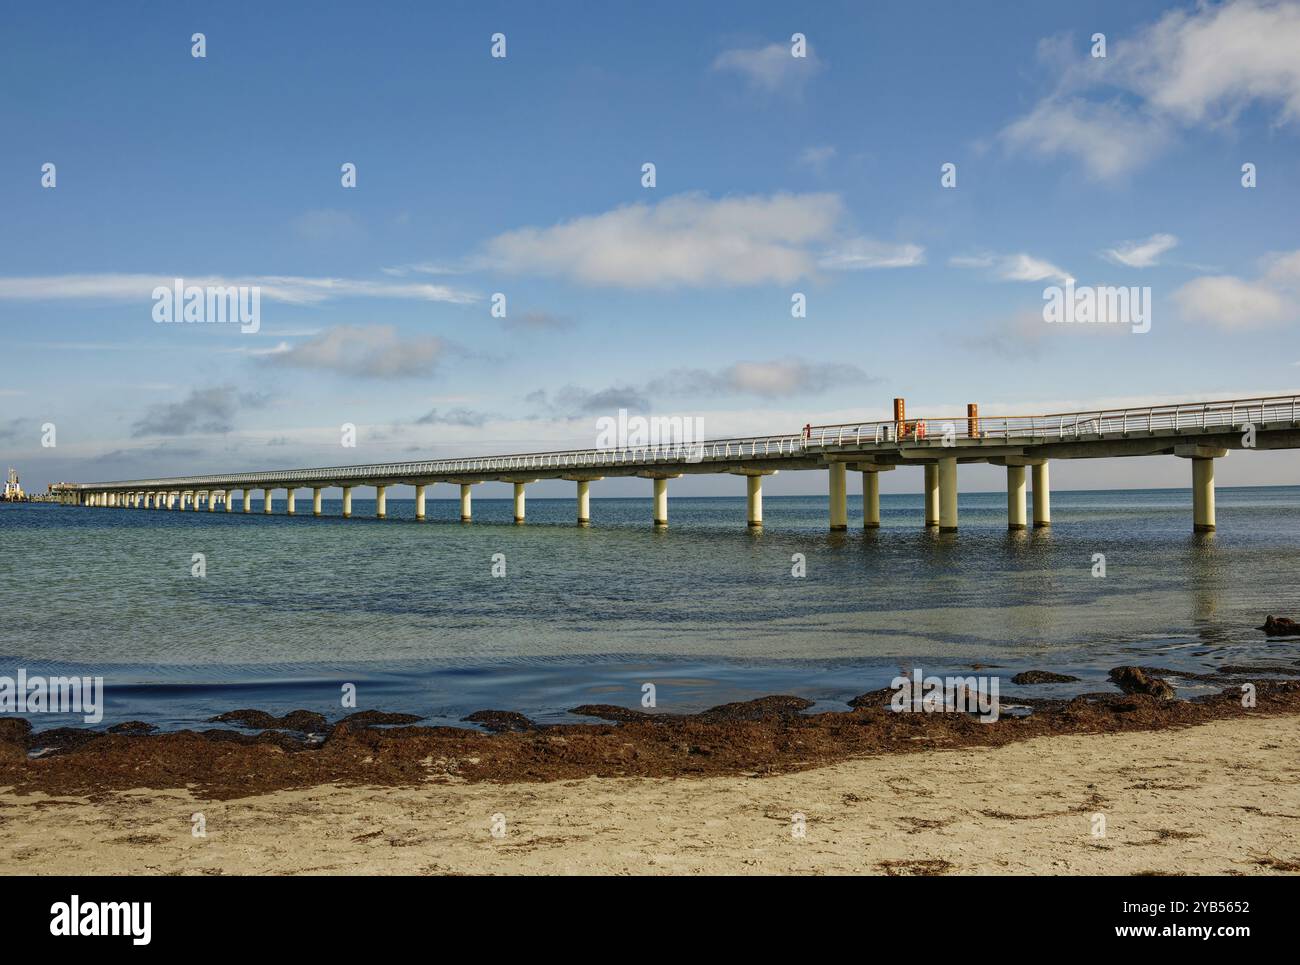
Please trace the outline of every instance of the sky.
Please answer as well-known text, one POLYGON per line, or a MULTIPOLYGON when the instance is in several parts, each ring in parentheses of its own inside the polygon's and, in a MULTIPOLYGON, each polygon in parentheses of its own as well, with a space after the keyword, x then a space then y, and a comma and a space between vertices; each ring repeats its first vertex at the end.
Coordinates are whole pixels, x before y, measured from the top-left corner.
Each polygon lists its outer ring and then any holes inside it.
MULTIPOLYGON (((1024 414, 1300 392, 1300 2, 1125 2, 525 3, 62 3, 9 6, 0 29, 0 452, 31 491, 48 484, 595 446, 602 415, 692 416, 710 438, 799 431, 800 426, 889 417, 893 397, 906 397, 909 416, 1024 414), (261 289, 258 324, 157 322, 154 290, 179 278, 194 286, 248 285, 261 289), (1129 318, 1091 324, 1047 323, 1044 292, 1071 284, 1150 289, 1149 331, 1129 318)), ((1188 462, 1163 458, 1058 462, 1055 488, 1189 486, 1188 462)), ((1297 483, 1300 454, 1239 452, 1219 464, 1219 485, 1297 483)), ((770 494, 824 492, 824 474, 785 472, 765 484, 770 494)), ((678 479, 680 494, 740 495, 738 476, 678 479)), ((1001 469, 963 466, 962 490, 999 489, 1001 469)), ((592 495, 648 495, 646 480, 606 480, 592 495)), ((920 471, 885 474, 883 491, 920 491, 920 471)), ((538 483, 535 495, 570 495, 571 483, 538 483)))

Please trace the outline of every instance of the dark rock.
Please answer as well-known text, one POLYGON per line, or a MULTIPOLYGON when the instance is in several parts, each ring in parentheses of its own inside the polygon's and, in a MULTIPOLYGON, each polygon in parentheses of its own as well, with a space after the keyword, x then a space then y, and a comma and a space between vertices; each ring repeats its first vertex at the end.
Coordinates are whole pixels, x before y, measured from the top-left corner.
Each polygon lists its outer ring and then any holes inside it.
POLYGON ((417 715, 386 712, 375 710, 366 710, 351 714, 343 718, 339 723, 362 726, 377 725, 396 725, 417 723, 425 718, 417 715))
POLYGON ((135 736, 148 734, 157 730, 156 726, 145 722, 137 721, 127 721, 111 726, 106 731, 111 734, 121 734, 135 736))
POLYGON ((776 719, 796 716, 800 712, 813 706, 814 702, 806 699, 787 695, 772 695, 753 700, 722 705, 691 716, 695 720, 706 723, 717 723, 727 721, 758 721, 776 719))
POLYGON ((90 729, 67 727, 54 728, 31 735, 28 740, 28 747, 32 749, 47 749, 51 751, 63 751, 77 748, 100 736, 98 732, 90 729))
POLYGON ((1287 618, 1268 615, 1263 626, 1256 628, 1265 632, 1268 637, 1300 636, 1300 622, 1287 618))
POLYGON ((493 733, 534 731, 538 729, 537 725, 527 717, 517 712, 494 710, 481 710, 461 719, 466 722, 477 723, 493 733))
POLYGON ((242 709, 224 713, 208 719, 210 723, 233 723, 251 729, 277 729, 304 732, 319 732, 326 728, 327 722, 323 715, 305 710, 295 710, 281 717, 276 717, 264 711, 252 709, 242 709))
POLYGON ((1161 700, 1172 700, 1175 696, 1175 689, 1166 681, 1158 677, 1152 676, 1140 667, 1130 666, 1116 667, 1110 671, 1109 677, 1125 694, 1145 694, 1161 700))
POLYGON ((26 746, 31 730, 31 723, 23 718, 13 717, 0 717, 0 743, 11 743, 22 747, 26 746))
POLYGON ((580 716, 592 717, 604 720, 618 722, 632 722, 654 720, 655 716, 636 709, 606 704, 587 704, 570 709, 569 713, 580 716))
POLYGON ((1024 685, 1073 682, 1078 681, 1078 677, 1040 670, 1031 670, 1019 673, 1011 678, 1011 682, 1018 685, 1024 685))

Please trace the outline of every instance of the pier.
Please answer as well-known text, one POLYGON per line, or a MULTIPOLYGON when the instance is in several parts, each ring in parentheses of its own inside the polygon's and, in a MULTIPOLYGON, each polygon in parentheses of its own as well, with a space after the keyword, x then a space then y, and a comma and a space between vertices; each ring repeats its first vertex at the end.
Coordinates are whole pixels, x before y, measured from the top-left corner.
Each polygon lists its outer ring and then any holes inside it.
POLYGON ((286 514, 297 515, 297 491, 311 490, 313 516, 321 516, 323 488, 341 488, 344 518, 352 516, 352 495, 357 486, 374 489, 377 518, 386 517, 386 489, 397 484, 415 487, 416 519, 424 519, 428 487, 439 485, 459 487, 461 521, 472 522, 472 487, 483 482, 513 483, 515 524, 526 523, 526 486, 543 479, 562 479, 575 483, 576 525, 591 525, 590 485, 608 477, 639 477, 651 482, 653 526, 669 525, 669 481, 690 474, 728 474, 745 478, 748 526, 763 526, 762 478, 785 470, 826 473, 830 530, 847 530, 847 472, 862 473, 863 527, 880 526, 879 473, 914 468, 924 473, 924 525, 946 533, 958 531, 958 471, 962 464, 987 463, 1006 468, 1007 526, 1012 530, 1051 526, 1049 465, 1055 460, 1173 455, 1188 460, 1193 497, 1192 525, 1198 533, 1215 530, 1215 462, 1235 450, 1300 448, 1300 396, 1280 397, 1024 416, 982 416, 973 404, 960 416, 911 418, 898 398, 891 420, 808 427, 801 432, 690 443, 462 457, 421 461, 104 482, 62 483, 51 487, 58 500, 69 505, 181 511, 252 512, 255 494, 262 493, 262 513, 273 513, 275 493, 283 493, 286 514), (1027 505, 1026 469, 1032 482, 1032 505, 1027 505))

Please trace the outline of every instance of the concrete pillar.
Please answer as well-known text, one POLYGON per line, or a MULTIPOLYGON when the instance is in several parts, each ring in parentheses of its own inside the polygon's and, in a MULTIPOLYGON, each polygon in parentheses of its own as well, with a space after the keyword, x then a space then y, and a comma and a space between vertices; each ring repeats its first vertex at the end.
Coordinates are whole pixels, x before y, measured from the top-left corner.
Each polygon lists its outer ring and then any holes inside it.
POLYGON ((460 486, 460 518, 462 522, 470 522, 472 518, 472 499, 471 488, 472 484, 462 483, 460 486))
POLYGON ((668 513, 667 478, 653 478, 653 522, 655 527, 666 527, 668 523, 668 513))
POLYGON ((1025 468, 1021 466, 1006 466, 1007 473, 1007 502, 1008 530, 1025 530, 1027 525, 1026 494, 1026 481, 1025 468))
POLYGON ((847 501, 846 468, 845 463, 835 462, 829 464, 828 470, 829 480, 829 500, 830 530, 835 531, 843 531, 847 529, 847 501))
POLYGON ((215 511, 217 493, 214 491, 209 491, 207 495, 208 503, 208 509, 210 512, 215 511))
POLYGON ((342 514, 344 518, 350 518, 352 514, 352 487, 348 486, 342 486, 342 501, 343 505, 342 514))
POLYGON ((577 488, 577 524, 582 525, 590 525, 590 496, 589 492, 590 482, 586 480, 578 480, 576 484, 577 488))
POLYGON ((521 524, 525 522, 525 511, 526 507, 525 500, 525 484, 517 481, 514 485, 514 523, 521 524))
POLYGON ((747 475, 746 479, 747 495, 747 525, 752 528, 761 528, 763 523, 762 482, 762 475, 747 475))
POLYGON ((416 503, 416 520, 424 520, 426 517, 426 485, 415 485, 416 503))
POLYGON ((938 466, 932 463, 927 463, 924 467, 925 507, 925 523, 927 527, 940 525, 940 504, 938 466))
POLYGON ((958 528, 958 509, 957 462, 955 457, 947 457, 939 460, 938 467, 940 498, 940 532, 956 532, 958 528))
POLYGON ((229 490, 223 491, 223 499, 224 511, 228 513, 232 511, 232 495, 233 491, 229 490))
POLYGON ((1192 458, 1193 480, 1192 484, 1194 527, 1194 532, 1212 532, 1216 528, 1215 505, 1214 458, 1192 458))
POLYGON ((382 519, 386 518, 386 485, 376 485, 376 519, 382 519))
POLYGON ((1032 467, 1033 513, 1033 524, 1036 529, 1050 526, 1050 488, 1048 463, 1045 459, 1043 462, 1032 467))
POLYGON ((864 529, 879 528, 881 523, 879 473, 875 471, 863 471, 862 476, 862 486, 864 529))
POLYGON ((264 494, 264 514, 268 514, 272 513, 273 490, 270 488, 266 488, 263 490, 264 494))
POLYGON ((296 491, 294 487, 289 487, 287 490, 286 506, 288 515, 294 515, 295 511, 296 491))
POLYGON ((318 517, 322 515, 322 489, 318 487, 313 489, 313 516, 318 517))
POLYGON ((243 498, 242 513, 251 513, 252 505, 253 492, 251 489, 245 488, 242 494, 243 498))

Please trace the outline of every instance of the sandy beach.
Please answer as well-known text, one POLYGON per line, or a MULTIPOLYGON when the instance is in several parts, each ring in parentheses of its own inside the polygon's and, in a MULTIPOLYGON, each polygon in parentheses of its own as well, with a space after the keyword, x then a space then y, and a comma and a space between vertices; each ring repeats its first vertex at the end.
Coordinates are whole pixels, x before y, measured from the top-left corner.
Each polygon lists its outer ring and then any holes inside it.
POLYGON ((1038 737, 998 747, 975 747, 873 756, 781 775, 688 778, 596 778, 520 784, 431 782, 408 787, 322 786, 275 791, 231 800, 205 800, 189 790, 120 790, 77 796, 0 791, 0 868, 6 873, 95 874, 296 874, 445 873, 746 874, 753 873, 984 874, 1274 874, 1300 871, 1300 715, 1227 719, 1171 730, 1038 737), (192 815, 202 813, 207 837, 192 835, 192 815), (1105 836, 1093 836, 1097 813, 1106 818, 1105 836), (805 817, 803 837, 794 832, 797 813, 805 817))

